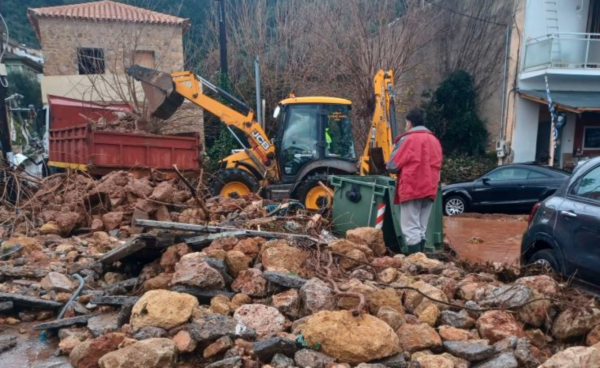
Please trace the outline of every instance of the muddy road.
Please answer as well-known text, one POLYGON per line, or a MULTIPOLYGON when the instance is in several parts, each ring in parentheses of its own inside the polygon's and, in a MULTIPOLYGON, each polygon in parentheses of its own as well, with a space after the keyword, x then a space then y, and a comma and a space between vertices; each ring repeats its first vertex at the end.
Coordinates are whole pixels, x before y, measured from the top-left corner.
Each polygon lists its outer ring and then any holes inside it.
POLYGON ((521 215, 495 215, 466 214, 460 216, 444 217, 444 227, 446 240, 458 253, 461 258, 471 262, 501 262, 507 264, 518 264, 522 236, 527 226, 527 216, 521 215))

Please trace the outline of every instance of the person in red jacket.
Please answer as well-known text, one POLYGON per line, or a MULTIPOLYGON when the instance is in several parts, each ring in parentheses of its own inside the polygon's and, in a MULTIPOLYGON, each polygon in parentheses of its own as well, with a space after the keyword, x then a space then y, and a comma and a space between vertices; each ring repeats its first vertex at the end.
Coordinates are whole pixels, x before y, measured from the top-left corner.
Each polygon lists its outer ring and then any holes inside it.
POLYGON ((421 109, 413 109, 406 116, 406 133, 402 134, 396 138, 394 149, 387 164, 388 171, 398 175, 395 197, 395 204, 401 205, 401 227, 406 239, 407 245, 410 252, 419 251, 424 252, 427 225, 438 190, 442 160, 442 149, 439 140, 424 125, 424 115, 421 109))

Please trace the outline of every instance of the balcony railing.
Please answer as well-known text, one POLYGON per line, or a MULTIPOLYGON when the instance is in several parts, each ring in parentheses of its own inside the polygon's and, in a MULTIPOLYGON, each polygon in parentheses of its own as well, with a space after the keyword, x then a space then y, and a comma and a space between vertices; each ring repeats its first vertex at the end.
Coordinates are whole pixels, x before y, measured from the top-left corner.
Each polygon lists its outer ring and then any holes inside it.
POLYGON ((600 71, 600 33, 557 33, 528 40, 525 51, 525 57, 523 71, 530 71, 549 68, 576 69, 590 69, 600 71))

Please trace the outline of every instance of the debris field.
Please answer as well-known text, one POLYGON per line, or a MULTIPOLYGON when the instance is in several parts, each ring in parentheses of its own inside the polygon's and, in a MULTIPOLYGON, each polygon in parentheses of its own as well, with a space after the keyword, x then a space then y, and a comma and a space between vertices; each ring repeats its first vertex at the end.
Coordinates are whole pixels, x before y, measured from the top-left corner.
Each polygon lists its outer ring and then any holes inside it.
POLYGON ((363 227, 349 231, 343 239, 328 234, 328 216, 305 212, 288 204, 267 203, 257 196, 204 199, 201 188, 182 178, 169 179, 157 173, 143 179, 126 172, 114 172, 99 180, 71 173, 55 175, 43 180, 25 179, 13 172, 4 175, 18 182, 16 193, 1 191, 0 234, 2 241, 0 258, 0 354, 15 347, 17 339, 3 332, 3 326, 29 323, 76 368, 255 367, 332 367, 493 368, 539 367, 546 368, 600 367, 600 308, 596 299, 538 269, 519 269, 489 265, 471 265, 445 254, 394 255, 386 248, 381 230, 363 227))

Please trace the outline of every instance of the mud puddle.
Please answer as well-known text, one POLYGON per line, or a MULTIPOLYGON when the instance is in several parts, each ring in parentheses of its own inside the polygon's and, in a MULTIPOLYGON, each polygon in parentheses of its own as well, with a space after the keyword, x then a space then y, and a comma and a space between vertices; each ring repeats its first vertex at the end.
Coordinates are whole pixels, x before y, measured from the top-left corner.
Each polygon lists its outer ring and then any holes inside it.
POLYGON ((27 323, 22 323, 16 326, 2 326, 2 330, 0 330, 0 337, 7 336, 15 336, 17 339, 17 345, 13 348, 5 352, 0 355, 0 366, 8 368, 72 368, 69 363, 67 357, 63 356, 56 357, 55 354, 58 344, 58 337, 53 337, 43 340, 39 338, 40 332, 31 330, 31 327, 38 322, 29 324, 27 323), (24 330, 24 334, 19 332, 24 330))

